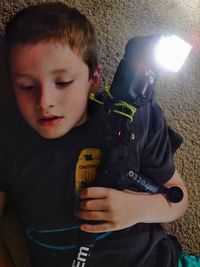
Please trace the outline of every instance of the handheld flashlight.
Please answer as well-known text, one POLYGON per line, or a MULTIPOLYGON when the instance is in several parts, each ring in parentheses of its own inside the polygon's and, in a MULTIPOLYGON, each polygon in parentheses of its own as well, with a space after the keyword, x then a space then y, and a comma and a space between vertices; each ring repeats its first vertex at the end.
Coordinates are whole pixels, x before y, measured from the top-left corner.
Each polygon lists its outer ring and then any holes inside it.
MULTIPOLYGON (((166 53, 173 50, 172 59, 178 55, 178 62, 172 70, 178 70, 183 63, 192 48, 188 44, 183 58, 180 54, 179 46, 176 42, 175 48, 168 40, 166 44, 170 46, 165 46, 166 41, 162 35, 153 35, 145 37, 137 37, 132 39, 126 44, 124 56, 120 62, 111 85, 109 92, 100 92, 96 97, 95 102, 104 104, 106 119, 106 139, 102 161, 96 175, 93 186, 101 186, 114 188, 119 190, 136 188, 140 191, 154 194, 161 193, 170 201, 174 203, 180 202, 183 197, 183 191, 178 187, 174 186, 170 188, 155 184, 145 177, 135 172, 129 164, 129 153, 128 148, 132 139, 135 137, 132 131, 132 124, 136 110, 140 107, 149 103, 153 97, 153 90, 159 70, 159 60, 164 59, 169 64, 162 64, 162 66, 166 66, 168 70, 173 64, 168 62, 169 56, 161 57, 162 51, 166 53)), ((86 233, 80 230, 79 237, 79 242, 72 267, 80 266, 80 255, 83 255, 83 265, 87 264, 87 260, 96 241, 96 235, 86 233)), ((177 41, 177 37, 171 39, 177 41)), ((179 45, 184 43, 180 43, 178 38, 179 45)))
MULTIPOLYGON (((178 71, 183 64, 191 50, 191 46, 176 36, 164 36, 160 34, 143 37, 137 37, 129 40, 125 48, 125 52, 124 56, 120 62, 114 77, 110 90, 112 96, 115 101, 123 101, 135 107, 136 109, 151 102, 154 91, 154 88, 160 68, 164 68, 173 71, 178 71)), ((128 136, 134 134, 130 132, 131 122, 125 118, 117 119, 115 115, 110 118, 111 131, 107 134, 113 137, 109 140, 118 140, 119 143, 118 148, 112 148, 112 141, 108 150, 113 159, 121 158, 125 157, 126 148, 123 144, 127 144, 131 138, 128 136), (126 137, 121 141, 119 140, 118 131, 120 135, 126 137)), ((139 174, 136 173, 137 179, 131 180, 141 189, 153 193, 163 193, 169 201, 176 203, 182 200, 183 196, 183 193, 181 189, 177 187, 166 188, 162 185, 158 186, 152 184, 147 178, 143 177, 139 174), (144 185, 152 185, 147 189, 144 185), (152 192, 149 188, 154 189, 152 192)), ((123 172, 121 172, 122 182, 125 171, 125 167, 123 168, 123 162, 116 161, 117 163, 115 167, 110 168, 110 166, 115 166, 113 160, 106 159, 106 161, 111 163, 105 163, 107 169, 106 172, 111 178, 112 172, 116 172, 118 165, 123 172)), ((132 178, 129 174, 125 177, 132 178)), ((131 169, 127 173, 134 172, 131 169)), ((118 185, 120 185, 120 180, 118 180, 118 185)), ((114 181, 112 185, 114 187, 114 181)))

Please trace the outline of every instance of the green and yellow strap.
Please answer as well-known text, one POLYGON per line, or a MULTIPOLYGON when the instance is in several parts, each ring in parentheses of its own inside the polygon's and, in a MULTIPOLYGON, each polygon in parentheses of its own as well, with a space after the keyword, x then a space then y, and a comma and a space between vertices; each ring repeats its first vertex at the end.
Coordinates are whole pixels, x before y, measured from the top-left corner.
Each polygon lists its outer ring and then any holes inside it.
MULTIPOLYGON (((124 101, 120 101, 116 102, 113 101, 113 105, 114 107, 111 111, 111 109, 107 112, 113 112, 119 115, 127 117, 130 121, 131 122, 133 121, 133 117, 135 113, 137 110, 134 106, 124 101), (123 111, 126 110, 127 110, 127 112, 123 111)), ((95 93, 91 93, 89 96, 90 100, 102 105, 104 105, 104 101, 103 101, 99 99, 98 98, 95 93)), ((103 89, 103 93, 111 100, 114 100, 112 95, 111 95, 109 86, 105 85, 103 89)))

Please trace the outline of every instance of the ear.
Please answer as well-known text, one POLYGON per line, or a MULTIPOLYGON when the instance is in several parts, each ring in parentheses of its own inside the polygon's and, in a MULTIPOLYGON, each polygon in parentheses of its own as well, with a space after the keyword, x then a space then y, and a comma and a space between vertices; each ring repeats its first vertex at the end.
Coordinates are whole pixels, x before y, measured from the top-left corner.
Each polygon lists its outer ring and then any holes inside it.
POLYGON ((90 93, 94 93, 98 90, 100 83, 100 78, 102 71, 103 67, 102 69, 102 65, 98 65, 95 70, 93 74, 90 78, 91 83, 90 88, 90 93))

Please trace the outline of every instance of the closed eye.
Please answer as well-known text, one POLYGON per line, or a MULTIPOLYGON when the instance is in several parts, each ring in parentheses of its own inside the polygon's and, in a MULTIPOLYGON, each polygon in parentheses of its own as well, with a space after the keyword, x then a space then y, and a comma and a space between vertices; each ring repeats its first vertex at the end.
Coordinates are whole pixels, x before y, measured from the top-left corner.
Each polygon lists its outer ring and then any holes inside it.
POLYGON ((69 80, 71 81, 68 81, 64 82, 66 81, 56 82, 56 84, 57 86, 61 88, 67 87, 68 86, 74 82, 74 80, 69 80))
POLYGON ((19 89, 24 90, 30 91, 31 90, 35 89, 35 85, 31 85, 27 86, 19 86, 19 89))

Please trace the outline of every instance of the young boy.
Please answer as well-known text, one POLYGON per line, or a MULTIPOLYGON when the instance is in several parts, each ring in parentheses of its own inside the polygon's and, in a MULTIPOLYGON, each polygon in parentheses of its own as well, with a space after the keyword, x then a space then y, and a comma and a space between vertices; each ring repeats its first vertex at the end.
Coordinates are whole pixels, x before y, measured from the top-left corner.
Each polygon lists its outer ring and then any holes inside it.
MULTIPOLYGON (((177 266, 178 258, 178 246, 164 231, 159 223, 173 221, 183 214, 187 205, 187 192, 183 182, 174 167, 172 153, 174 140, 170 139, 167 126, 160 108, 155 101, 139 109, 135 116, 135 139, 130 148, 130 160, 134 169, 158 184, 163 184, 167 187, 178 186, 183 190, 184 196, 181 202, 172 204, 161 194, 152 195, 144 192, 122 191, 101 187, 90 187, 81 191, 79 208, 75 210, 75 178, 86 173, 83 169, 90 166, 92 170, 87 172, 92 175, 96 172, 92 169, 98 165, 105 140, 104 131, 104 112, 101 108, 88 114, 88 95, 98 89, 101 69, 97 63, 95 34, 93 28, 84 15, 62 3, 45 3, 26 8, 18 13, 9 23, 6 28, 4 39, 10 78, 13 86, 19 111, 1 117, 0 160, 1 171, 0 186, 0 212, 2 216, 7 197, 12 204, 22 225, 29 250, 32 267, 57 267, 84 266, 85 262, 73 262, 78 244, 79 230, 91 233, 98 233, 96 243, 85 266, 95 267, 129 267, 168 267, 177 266), (87 152, 92 156, 92 161, 87 165, 87 152), (80 225, 78 218, 89 222, 80 225), (97 221, 102 223, 92 224, 97 221)), ((0 267, 13 266, 2 240, 0 251, 0 267)))

